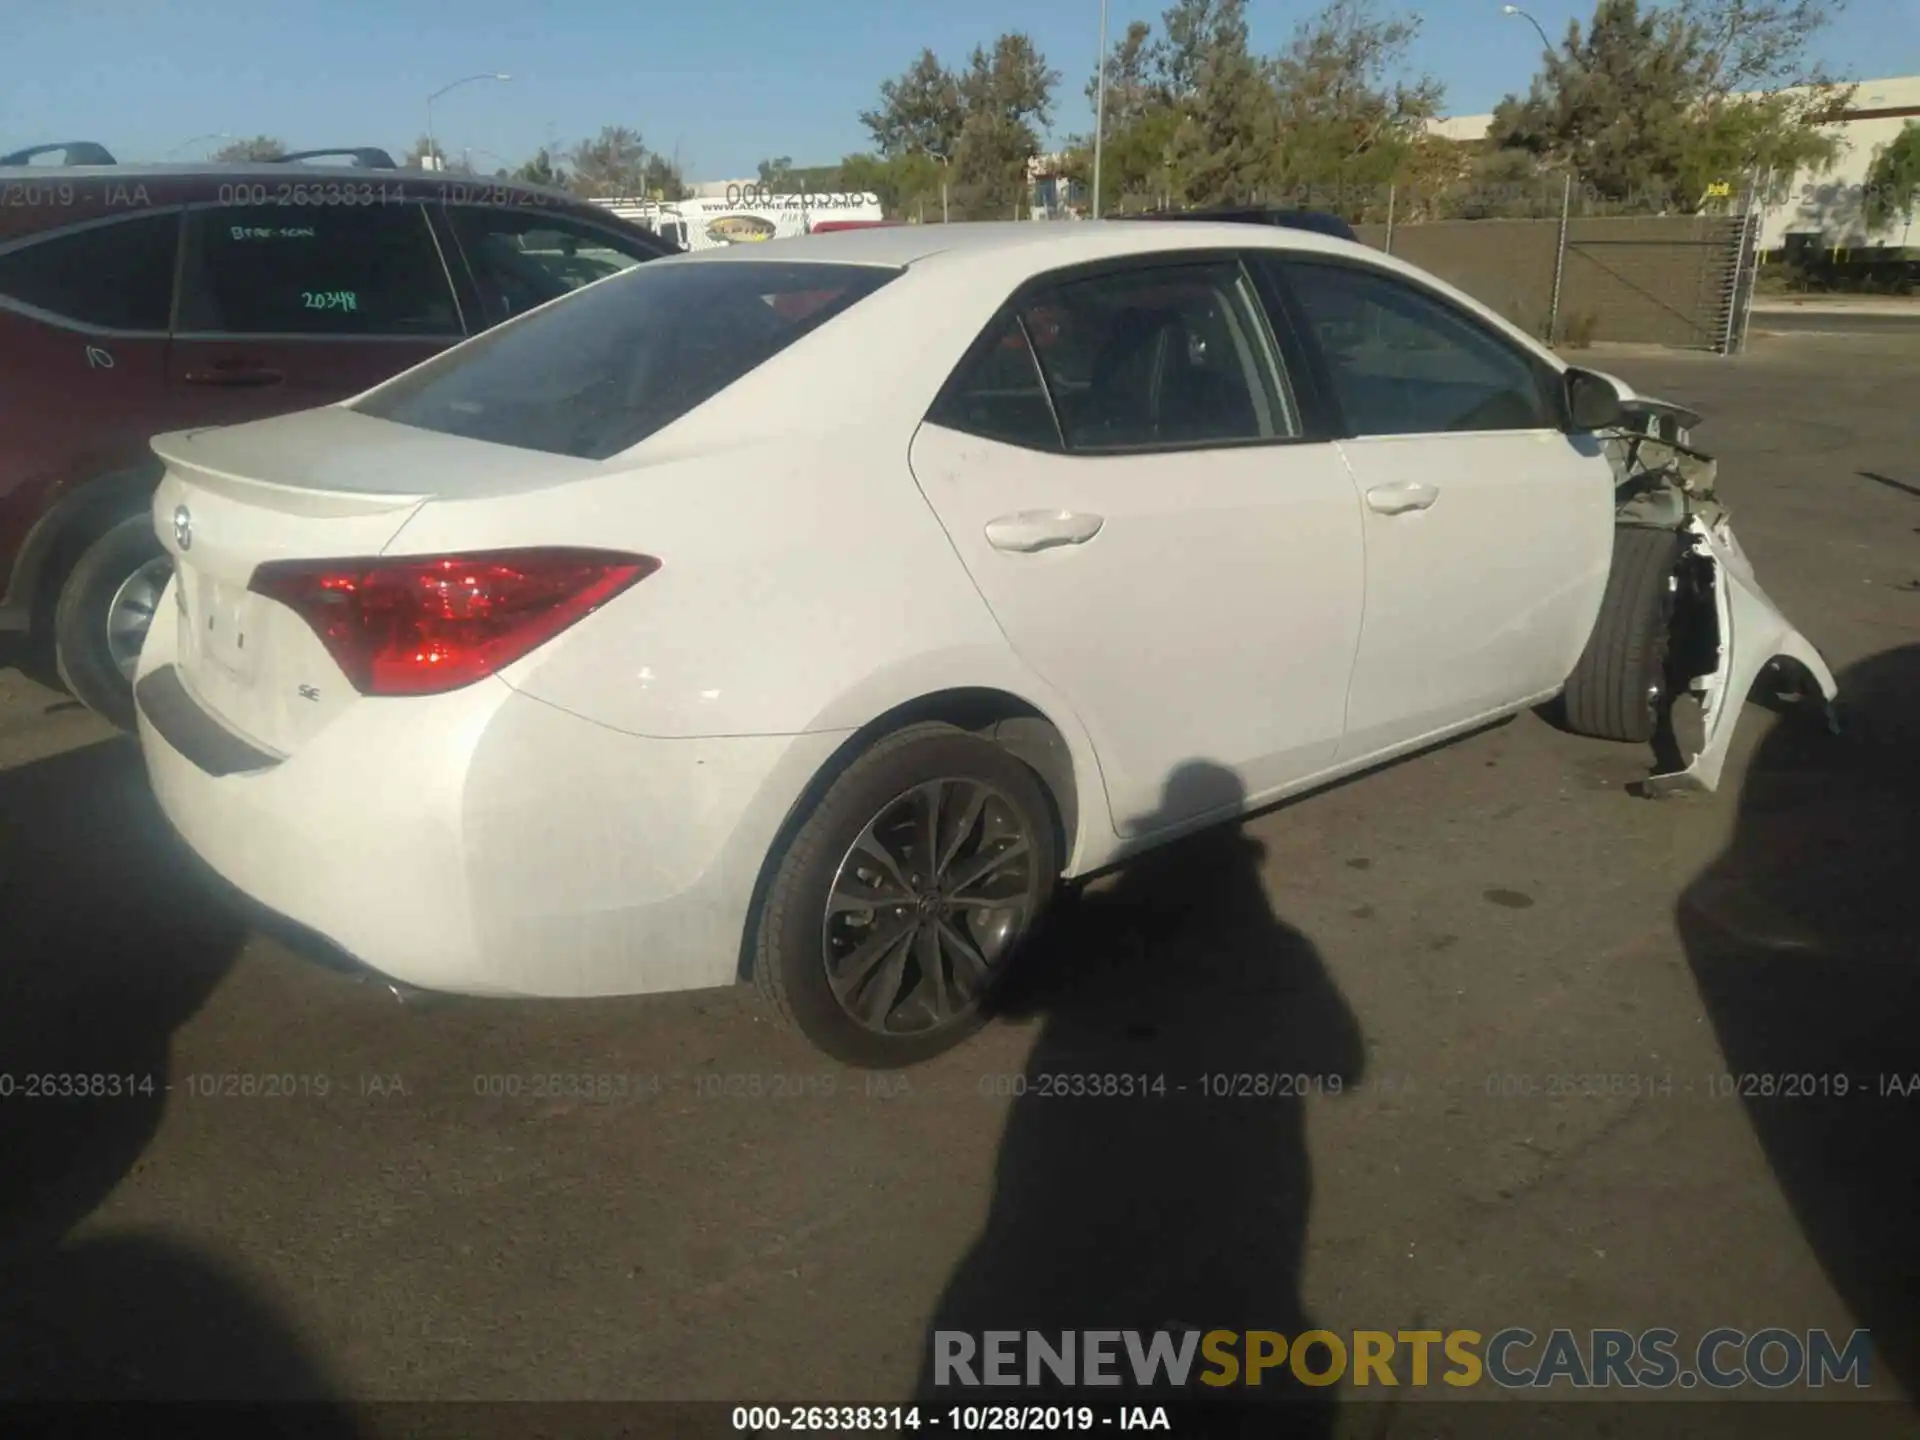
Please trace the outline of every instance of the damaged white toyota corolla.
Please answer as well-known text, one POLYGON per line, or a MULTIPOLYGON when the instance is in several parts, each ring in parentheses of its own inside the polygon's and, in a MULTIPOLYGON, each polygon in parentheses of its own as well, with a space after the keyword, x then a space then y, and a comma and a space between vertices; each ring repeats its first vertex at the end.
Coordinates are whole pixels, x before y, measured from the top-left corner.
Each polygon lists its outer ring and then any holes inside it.
POLYGON ((245 894, 399 987, 493 995, 594 996, 712 986, 752 976, 818 1046, 855 1064, 907 1065, 967 1034, 1055 888, 1174 838, 1552 700, 1574 730, 1673 751, 1654 789, 1717 784, 1738 709, 1765 671, 1780 692, 1830 702, 1832 675, 1754 583, 1677 411, 1562 361, 1484 307, 1408 265, 1335 237, 1262 226, 1025 225, 884 228, 707 252, 645 265, 523 316, 350 402, 259 423, 163 436, 155 521, 177 569, 137 673, 140 735, 161 805, 191 847, 245 894), (1690 756, 1662 722, 1685 691, 1699 696, 1705 726, 1690 756))

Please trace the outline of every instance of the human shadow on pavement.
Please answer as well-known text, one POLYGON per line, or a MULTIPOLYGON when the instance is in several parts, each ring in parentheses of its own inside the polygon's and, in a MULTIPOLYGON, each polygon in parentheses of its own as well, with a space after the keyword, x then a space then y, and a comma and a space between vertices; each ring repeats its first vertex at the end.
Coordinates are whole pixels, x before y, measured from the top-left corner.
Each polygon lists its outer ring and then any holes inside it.
MULTIPOLYGON (((1215 1367, 1197 1351, 1184 1389, 959 1388, 940 1384, 937 1332, 1040 1331, 1056 1346, 1062 1331, 1265 1330, 1293 1337, 1310 1328, 1299 1288, 1310 1197, 1303 1091, 1333 1091, 1357 1082, 1365 1059, 1359 1025, 1325 972, 1314 944, 1274 914, 1260 877, 1261 845, 1231 824, 1156 851, 1084 894, 1064 896, 996 1008, 1010 1018, 1041 1017, 1041 1028, 1008 1115, 986 1227, 950 1280, 930 1325, 917 1394, 930 1406, 1037 1401, 1097 1405, 1207 1401, 1179 1433, 1324 1434, 1333 1419, 1323 1391, 1294 1384, 1283 1365, 1263 1372, 1260 1385, 1213 1389, 1198 1380, 1215 1367)), ((1238 777, 1211 762, 1188 762, 1168 780, 1163 809, 1181 814, 1239 803, 1238 777)), ((1311 1369, 1324 1373, 1331 1354, 1309 1350, 1311 1369)), ((1120 1375, 1132 1375, 1124 1345, 1115 1345, 1120 1375)))
MULTIPOLYGON (((230 969, 244 940, 244 930, 203 884, 194 862, 158 812, 137 747, 122 738, 0 771, 0 1400, 297 1398, 325 1389, 267 1306, 238 1281, 170 1240, 132 1235, 75 1236, 74 1232, 138 1165, 169 1102, 171 1040, 230 969)), ((17 1434, 27 1421, 0 1413, 0 1430, 17 1434)))
POLYGON ((0 1155, 0 1262, 52 1244, 87 1216, 131 1169, 151 1138, 167 1100, 171 1033, 197 1010, 230 967, 243 939, 239 926, 207 894, 153 799, 137 746, 115 739, 0 772, 0 1155))
POLYGON ((1726 850, 1682 895, 1677 917, 1696 983, 1733 1080, 1774 1174, 1805 1236, 1858 1325, 1873 1332, 1878 1386, 1889 1369, 1911 1399, 1920 1392, 1920 1012, 1920 646, 1908 646, 1861 663, 1839 677, 1844 729, 1837 737, 1814 725, 1779 720, 1758 747, 1741 793, 1736 830, 1726 850))

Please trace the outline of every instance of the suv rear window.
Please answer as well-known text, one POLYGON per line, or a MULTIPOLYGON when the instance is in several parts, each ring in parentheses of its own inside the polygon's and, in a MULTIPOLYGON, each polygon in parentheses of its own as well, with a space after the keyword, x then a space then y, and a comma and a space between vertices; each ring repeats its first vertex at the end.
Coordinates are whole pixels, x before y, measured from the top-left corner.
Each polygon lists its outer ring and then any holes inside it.
POLYGON ((730 261, 717 263, 660 262, 639 267, 464 344, 364 398, 355 408, 377 418, 467 438, 586 459, 605 459, 630 447, 689 412, 902 272, 875 266, 730 261))

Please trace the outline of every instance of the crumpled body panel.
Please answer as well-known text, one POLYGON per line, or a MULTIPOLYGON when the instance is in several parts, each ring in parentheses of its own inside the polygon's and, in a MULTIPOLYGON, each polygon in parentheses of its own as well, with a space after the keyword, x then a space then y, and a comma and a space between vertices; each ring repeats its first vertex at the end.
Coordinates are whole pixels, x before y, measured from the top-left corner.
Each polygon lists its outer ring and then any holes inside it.
POLYGON ((1744 703, 1763 675, 1777 675, 1781 691, 1804 701, 1817 697, 1829 728, 1837 730, 1835 678, 1816 648, 1791 624, 1763 590, 1730 525, 1727 509, 1716 496, 1717 460, 1689 445, 1689 432, 1698 415, 1667 403, 1643 398, 1629 407, 1637 428, 1618 433, 1606 442, 1617 476, 1617 524, 1670 530, 1690 538, 1687 557, 1707 578, 1694 599, 1696 613, 1675 616, 1675 625, 1689 625, 1700 642, 1694 650, 1712 668, 1680 678, 1703 705, 1704 738, 1696 751, 1645 783, 1648 795, 1717 789, 1744 703))
POLYGON ((1783 660, 1793 662, 1800 670, 1790 677, 1783 673, 1781 689, 1796 691, 1806 700, 1808 689, 1817 690, 1828 727, 1837 731, 1837 681, 1815 647, 1791 625, 1763 591, 1723 512, 1717 523, 1709 525, 1701 516, 1690 517, 1684 529, 1693 539, 1693 554, 1712 563, 1718 665, 1711 673, 1693 678, 1692 688, 1702 699, 1705 736, 1702 744, 1683 769, 1655 775, 1645 784, 1648 794, 1659 795, 1689 790, 1712 791, 1718 786, 1740 714, 1754 685, 1769 671, 1784 672, 1783 660))

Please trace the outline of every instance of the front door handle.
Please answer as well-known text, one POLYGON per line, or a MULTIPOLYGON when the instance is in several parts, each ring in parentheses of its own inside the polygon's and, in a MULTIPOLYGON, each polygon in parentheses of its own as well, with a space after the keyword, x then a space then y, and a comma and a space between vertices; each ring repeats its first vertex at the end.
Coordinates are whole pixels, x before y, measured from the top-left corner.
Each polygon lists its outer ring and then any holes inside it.
POLYGON ((1083 544, 1094 537, 1104 525, 1104 516, 1064 511, 1025 511, 993 519, 985 526, 987 540, 996 549, 1019 553, 1032 553, 1063 545, 1083 544))
POLYGON ((211 368, 187 371, 183 377, 186 383, 241 388, 256 388, 282 383, 285 377, 280 371, 244 362, 216 362, 211 368))
POLYGON ((1437 487, 1420 482, 1399 482, 1368 489, 1365 497, 1369 507, 1378 513, 1391 515, 1430 508, 1436 501, 1440 493, 1437 487))

